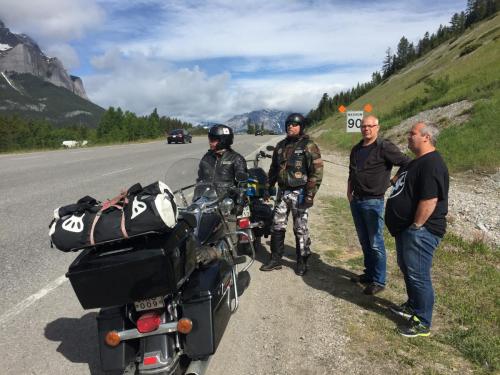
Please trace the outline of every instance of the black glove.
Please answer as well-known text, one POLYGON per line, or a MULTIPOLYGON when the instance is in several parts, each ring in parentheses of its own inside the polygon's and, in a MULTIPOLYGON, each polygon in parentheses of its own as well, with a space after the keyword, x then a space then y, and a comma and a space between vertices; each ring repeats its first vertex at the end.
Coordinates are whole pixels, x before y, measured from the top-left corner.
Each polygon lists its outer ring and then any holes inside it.
POLYGON ((313 205, 313 198, 309 196, 306 196, 304 199, 304 201, 298 205, 298 209, 304 210, 312 207, 313 205))

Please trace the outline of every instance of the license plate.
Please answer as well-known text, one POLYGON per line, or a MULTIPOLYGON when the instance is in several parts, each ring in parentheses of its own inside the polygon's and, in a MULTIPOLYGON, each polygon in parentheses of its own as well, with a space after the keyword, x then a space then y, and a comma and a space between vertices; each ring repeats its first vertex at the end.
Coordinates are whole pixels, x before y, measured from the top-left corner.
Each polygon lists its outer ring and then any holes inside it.
POLYGON ((134 302, 135 307, 136 311, 142 311, 160 308, 164 307, 164 302, 163 297, 153 297, 155 298, 151 298, 138 301, 134 302))

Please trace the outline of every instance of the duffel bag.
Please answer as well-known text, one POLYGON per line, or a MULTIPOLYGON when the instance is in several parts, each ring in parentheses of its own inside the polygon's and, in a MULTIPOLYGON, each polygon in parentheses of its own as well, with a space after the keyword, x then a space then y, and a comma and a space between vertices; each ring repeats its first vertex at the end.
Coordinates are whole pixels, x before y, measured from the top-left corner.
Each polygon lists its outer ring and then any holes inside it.
POLYGON ((61 251, 73 251, 107 242, 126 239, 130 237, 152 232, 165 232, 174 227, 177 221, 178 211, 171 191, 165 183, 159 181, 143 188, 140 184, 136 184, 126 191, 121 193, 117 197, 100 203, 90 197, 84 197, 75 204, 61 207, 54 211, 54 218, 51 223, 49 234, 52 244, 61 251))

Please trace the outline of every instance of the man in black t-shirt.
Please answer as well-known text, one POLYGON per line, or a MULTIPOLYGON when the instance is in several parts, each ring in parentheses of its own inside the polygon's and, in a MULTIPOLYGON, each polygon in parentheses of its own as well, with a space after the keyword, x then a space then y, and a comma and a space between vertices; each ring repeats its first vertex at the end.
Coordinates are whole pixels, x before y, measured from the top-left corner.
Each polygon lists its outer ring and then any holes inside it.
POLYGON ((386 283, 386 253, 383 234, 384 222, 383 218, 384 206, 384 195, 389 185, 392 166, 407 166, 411 159, 403 154, 396 145, 387 140, 378 137, 379 126, 378 119, 374 116, 370 115, 363 118, 361 128, 362 140, 351 149, 349 168, 349 175, 347 187, 347 197, 350 203, 351 212, 360 244, 363 252, 365 268, 363 274, 351 277, 351 281, 367 284, 363 292, 368 295, 373 295, 384 290, 386 283))
POLYGON ((385 216, 385 222, 391 234, 395 237, 398 264, 404 276, 408 298, 406 302, 390 309, 398 315, 409 318, 408 324, 398 328, 401 334, 408 337, 425 336, 430 335, 430 330, 434 300, 434 293, 430 274, 434 252, 446 231, 446 218, 448 207, 449 173, 446 166, 440 154, 436 151, 435 147, 438 130, 434 125, 419 122, 412 127, 408 139, 408 146, 415 155, 415 159, 401 172, 388 199, 385 216))

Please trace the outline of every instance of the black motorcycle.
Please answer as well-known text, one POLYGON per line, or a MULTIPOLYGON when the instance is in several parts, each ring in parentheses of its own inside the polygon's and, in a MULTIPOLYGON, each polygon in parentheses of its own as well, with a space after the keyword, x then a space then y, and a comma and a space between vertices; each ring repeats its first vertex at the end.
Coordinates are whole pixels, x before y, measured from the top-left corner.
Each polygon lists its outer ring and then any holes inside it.
MULTIPOLYGON (((247 160, 247 163, 252 163, 252 165, 248 170, 249 176, 247 186, 246 195, 248 199, 249 216, 253 228, 254 246, 258 246, 261 242, 262 237, 267 238, 270 234, 273 216, 274 203, 276 192, 272 191, 269 199, 265 199, 269 193, 265 191, 268 180, 267 174, 262 167, 259 166, 260 160, 273 157, 272 155, 261 150, 256 154, 254 159, 247 160)), ((267 146, 266 151, 274 151, 274 146, 267 146)), ((245 238, 240 241, 243 244, 249 242, 245 238)), ((248 252, 246 249, 242 253, 248 252)))
MULTIPOLYGON (((97 317, 99 347, 102 370, 110 374, 204 374, 211 355, 215 353, 232 313, 237 310, 242 289, 250 283, 248 269, 254 261, 255 251, 251 245, 250 257, 238 256, 236 251, 238 237, 248 236, 249 231, 240 229, 235 213, 234 191, 223 191, 212 181, 195 181, 200 160, 186 159, 176 163, 167 173, 166 182, 173 191, 179 214, 175 227, 168 233, 150 233, 116 243, 105 244, 85 249, 70 266, 67 275, 78 298, 84 309, 102 308, 97 317)), ((248 179, 246 174, 239 177, 242 181, 248 179)))

